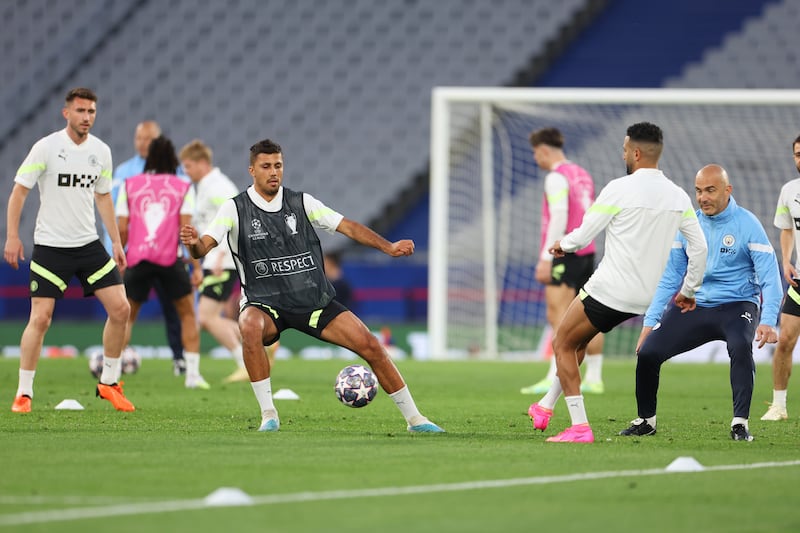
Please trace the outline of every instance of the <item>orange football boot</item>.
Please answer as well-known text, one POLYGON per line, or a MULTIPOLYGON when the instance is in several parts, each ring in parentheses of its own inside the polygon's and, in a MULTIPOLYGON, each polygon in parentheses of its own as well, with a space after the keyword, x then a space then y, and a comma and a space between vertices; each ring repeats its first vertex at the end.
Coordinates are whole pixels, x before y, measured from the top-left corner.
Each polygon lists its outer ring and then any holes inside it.
POLYGON ((135 411, 135 407, 125 396, 122 388, 123 382, 119 382, 111 385, 106 385, 99 382, 96 389, 96 396, 106 400, 110 401, 116 410, 130 412, 135 411))
POLYGON ((24 395, 20 395, 15 398, 11 408, 12 412, 21 413, 27 413, 31 412, 31 397, 24 395))

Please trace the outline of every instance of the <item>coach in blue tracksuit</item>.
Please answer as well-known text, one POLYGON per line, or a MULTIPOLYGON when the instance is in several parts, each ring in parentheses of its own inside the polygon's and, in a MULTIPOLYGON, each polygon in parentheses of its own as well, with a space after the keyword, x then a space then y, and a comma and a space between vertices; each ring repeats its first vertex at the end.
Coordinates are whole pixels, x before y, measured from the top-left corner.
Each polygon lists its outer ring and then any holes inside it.
POLYGON ((738 206, 731 194, 732 189, 726 171, 720 165, 708 165, 697 173, 695 181, 696 197, 700 208, 696 213, 708 244, 708 258, 702 286, 695 296, 696 308, 690 312, 683 312, 671 300, 679 288, 686 269, 685 239, 678 235, 653 300, 645 315, 644 326, 637 348, 636 395, 639 416, 619 435, 632 436, 653 435, 656 431, 656 407, 661 365, 670 358, 713 340, 725 340, 731 362, 730 379, 733 395, 733 419, 731 423, 731 439, 750 441, 748 421, 754 383, 755 365, 752 354, 753 338, 762 345, 777 342, 776 326, 783 294, 776 256, 762 225, 752 213, 738 206))

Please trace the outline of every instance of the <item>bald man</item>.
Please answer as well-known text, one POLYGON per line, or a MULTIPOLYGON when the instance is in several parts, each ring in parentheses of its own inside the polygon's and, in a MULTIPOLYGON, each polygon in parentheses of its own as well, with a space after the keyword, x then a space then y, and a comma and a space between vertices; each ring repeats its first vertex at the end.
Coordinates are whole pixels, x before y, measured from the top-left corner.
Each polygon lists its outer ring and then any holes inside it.
POLYGON ((776 326, 782 298, 782 286, 775 253, 763 227, 755 215, 735 203, 727 173, 721 166, 713 164, 703 167, 695 176, 695 192, 698 205, 697 217, 708 244, 708 256, 702 285, 695 295, 696 309, 688 314, 672 301, 686 269, 686 242, 680 234, 673 244, 669 260, 653 300, 646 313, 642 332, 637 346, 636 393, 638 416, 620 436, 643 436, 656 434, 656 409, 660 367, 668 359, 713 340, 725 340, 730 358, 730 379, 733 395, 733 416, 730 435, 733 440, 752 441, 748 421, 754 382, 755 366, 752 353, 754 337, 760 346, 777 342, 776 326))
POLYGON ((145 161, 147 157, 150 144, 153 140, 161 135, 161 129, 158 123, 152 120, 147 120, 138 124, 135 130, 134 145, 136 155, 120 164, 114 171, 112 186, 112 198, 115 204, 120 187, 128 178, 142 173, 144 169, 145 161))

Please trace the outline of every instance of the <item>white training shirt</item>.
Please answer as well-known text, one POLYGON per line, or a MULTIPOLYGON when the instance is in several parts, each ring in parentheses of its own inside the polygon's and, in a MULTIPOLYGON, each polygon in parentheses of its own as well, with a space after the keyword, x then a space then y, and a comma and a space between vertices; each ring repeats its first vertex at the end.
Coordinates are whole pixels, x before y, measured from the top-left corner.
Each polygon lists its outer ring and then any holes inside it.
POLYGON ((545 237, 540 254, 540 259, 550 261, 552 261, 553 257, 548 250, 553 243, 563 237, 567 229, 568 221, 569 182, 564 175, 556 171, 551 171, 545 176, 544 185, 544 192, 547 200, 550 216, 545 237))
POLYGON ((705 238, 688 195, 657 169, 645 168, 624 177, 613 180, 603 189, 585 215, 581 226, 563 238, 560 243, 564 252, 573 252, 586 246, 601 230, 606 229, 604 257, 584 288, 590 296, 604 305, 618 311, 643 314, 649 306, 665 267, 673 242, 678 231, 686 237, 689 262, 681 291, 684 296, 692 297, 701 285, 705 268, 707 249, 705 238))
MULTIPOLYGON (((233 253, 238 253, 238 224, 239 220, 238 211, 232 198, 228 199, 221 206, 215 217, 206 228, 203 234, 211 236, 218 244, 224 242, 228 233, 233 253)), ((303 202, 307 218, 314 228, 324 230, 333 235, 344 217, 309 194, 303 192, 303 202)), ((283 206, 283 187, 279 188, 277 195, 269 202, 257 193, 253 186, 249 186, 246 192, 251 200, 261 209, 268 212, 278 212, 283 206)), ((234 257, 239 274, 244 276, 244 270, 234 257)), ((245 297, 243 292, 241 297, 245 297)))
POLYGON ((98 239, 95 212, 95 193, 110 193, 113 166, 110 148, 102 141, 90 134, 82 144, 75 144, 64 129, 53 133, 36 142, 18 170, 14 182, 31 190, 38 183, 41 204, 37 215, 34 234, 34 244, 63 248, 80 247, 98 239))
MULTIPOLYGON (((235 184, 216 166, 196 184, 197 195, 196 200, 196 210, 193 222, 199 233, 203 233, 213 220, 223 203, 237 195, 239 191, 235 184)), ((235 264, 227 240, 223 239, 216 248, 212 249, 205 257, 202 264, 204 269, 213 270, 218 265, 225 270, 235 269, 235 264)))
POLYGON ((800 227, 796 224, 800 224, 800 178, 789 181, 789 182, 783 185, 779 197, 773 223, 778 228, 782 230, 793 229, 794 247, 796 252, 795 265, 795 269, 800 271, 800 227))

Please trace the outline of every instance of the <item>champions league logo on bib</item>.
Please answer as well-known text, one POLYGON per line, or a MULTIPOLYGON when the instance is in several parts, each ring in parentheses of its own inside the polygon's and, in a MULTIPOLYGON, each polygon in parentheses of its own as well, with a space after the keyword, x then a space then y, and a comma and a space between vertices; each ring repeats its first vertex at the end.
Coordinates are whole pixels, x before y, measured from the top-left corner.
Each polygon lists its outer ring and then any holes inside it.
POLYGON ((294 213, 284 216, 287 226, 291 230, 291 235, 297 235, 297 228, 296 230, 297 222, 296 215, 294 213))
POLYGON ((251 220, 251 226, 254 232, 249 235, 251 240, 263 240, 268 236, 268 232, 262 230, 262 222, 255 218, 251 220))

